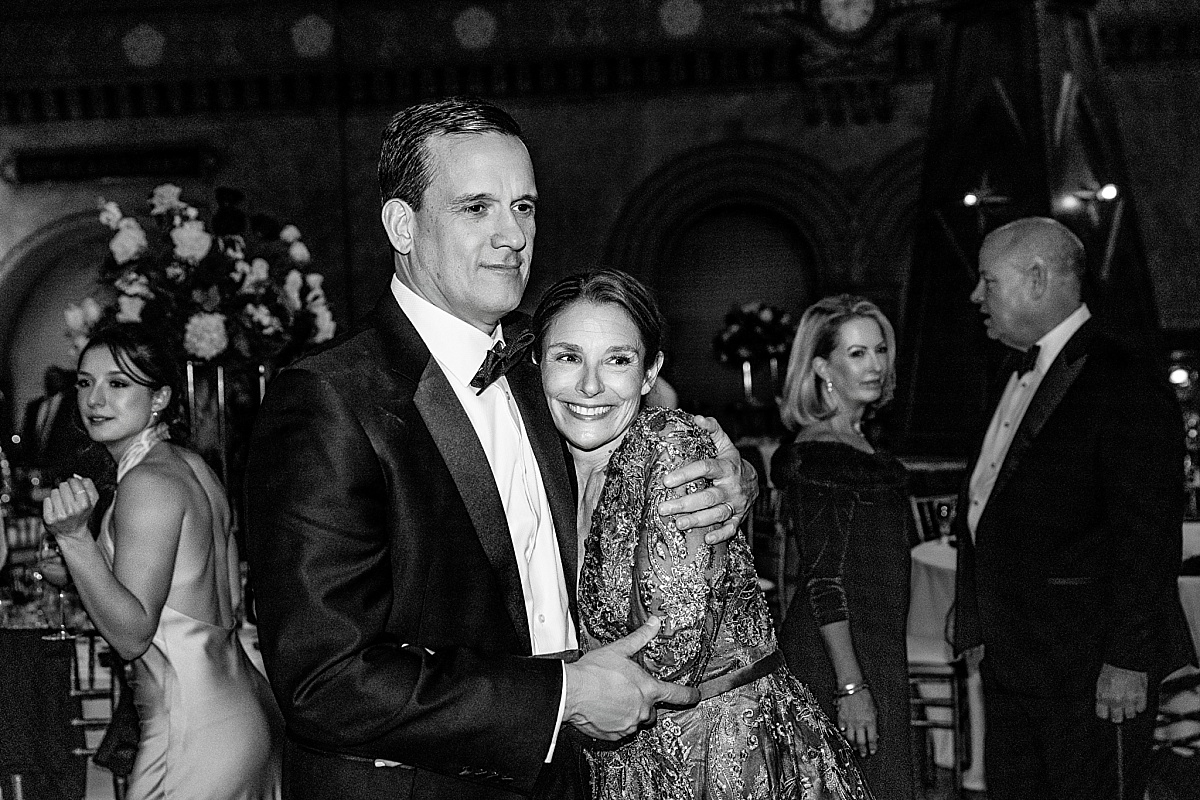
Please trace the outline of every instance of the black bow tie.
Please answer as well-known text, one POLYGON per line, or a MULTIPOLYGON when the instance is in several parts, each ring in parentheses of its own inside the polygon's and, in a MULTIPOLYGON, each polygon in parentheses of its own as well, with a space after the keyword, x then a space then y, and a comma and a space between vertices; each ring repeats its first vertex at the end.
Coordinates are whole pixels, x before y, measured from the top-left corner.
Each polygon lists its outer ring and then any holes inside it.
POLYGON ((1025 374, 1035 369, 1040 351, 1040 345, 1034 345, 1023 353, 1017 364, 1016 369, 1019 378, 1024 377, 1025 374))
POLYGON ((523 357, 535 338, 532 332, 525 331, 507 345, 503 342, 498 341, 492 349, 487 352, 483 363, 470 382, 470 386, 478 389, 477 395, 481 395, 484 390, 492 383, 505 374, 523 357))

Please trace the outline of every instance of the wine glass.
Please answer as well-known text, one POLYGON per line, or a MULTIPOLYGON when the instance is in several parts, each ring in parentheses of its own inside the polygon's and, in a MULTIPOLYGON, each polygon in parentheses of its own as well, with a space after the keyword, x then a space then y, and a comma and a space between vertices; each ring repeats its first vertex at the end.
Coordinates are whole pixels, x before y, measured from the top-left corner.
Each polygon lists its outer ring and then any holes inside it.
POLYGON ((71 583, 71 577, 62 558, 55 538, 47 533, 42 539, 39 551, 38 571, 45 582, 56 588, 59 614, 59 631, 42 636, 42 640, 53 641, 75 640, 76 636, 67 630, 66 619, 65 588, 71 583))

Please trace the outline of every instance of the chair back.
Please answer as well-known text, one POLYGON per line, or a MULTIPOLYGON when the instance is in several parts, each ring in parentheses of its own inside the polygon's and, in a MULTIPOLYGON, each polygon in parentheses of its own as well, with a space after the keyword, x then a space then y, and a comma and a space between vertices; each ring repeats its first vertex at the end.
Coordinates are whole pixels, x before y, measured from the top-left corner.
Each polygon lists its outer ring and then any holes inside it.
POLYGON ((910 503, 918 539, 918 543, 935 539, 948 539, 955 518, 957 494, 940 494, 928 496, 910 496, 910 503))

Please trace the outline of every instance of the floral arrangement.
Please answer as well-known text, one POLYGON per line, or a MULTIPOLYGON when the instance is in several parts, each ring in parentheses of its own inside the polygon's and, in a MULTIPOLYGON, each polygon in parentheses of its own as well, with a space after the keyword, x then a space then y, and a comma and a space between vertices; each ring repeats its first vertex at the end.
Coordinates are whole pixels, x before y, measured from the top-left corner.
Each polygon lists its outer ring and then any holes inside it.
POLYGON ((786 356, 795 333, 796 323, 789 312, 782 311, 776 307, 757 301, 733 307, 725 318, 725 327, 716 336, 713 343, 714 353, 723 364, 731 361, 756 363, 786 356))
POLYGON ((79 349, 94 326, 103 321, 143 321, 167 333, 178 352, 190 359, 223 364, 277 364, 290 359, 306 346, 332 338, 337 327, 322 288, 323 275, 306 269, 311 257, 295 225, 282 226, 263 214, 249 217, 239 208, 244 196, 236 189, 222 188, 216 190, 217 208, 207 223, 198 209, 180 200, 181 188, 166 183, 153 190, 148 217, 126 216, 115 203, 101 200, 99 220, 114 231, 100 275, 101 284, 112 288, 108 298, 89 297, 65 310, 68 335, 79 349))

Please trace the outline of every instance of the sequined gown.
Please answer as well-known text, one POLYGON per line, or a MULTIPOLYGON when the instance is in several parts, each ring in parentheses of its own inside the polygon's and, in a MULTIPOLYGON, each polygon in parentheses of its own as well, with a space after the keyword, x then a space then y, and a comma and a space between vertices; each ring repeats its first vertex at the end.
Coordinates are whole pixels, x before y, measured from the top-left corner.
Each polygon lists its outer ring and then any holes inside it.
MULTIPOLYGON (((654 407, 637 416, 611 460, 585 545, 579 599, 585 651, 608 644, 637 628, 653 613, 663 620, 662 632, 639 655, 640 664, 654 677, 696 687, 748 667, 777 651, 774 632, 745 540, 739 536, 714 548, 703 543, 702 536, 687 536, 657 514, 656 505, 673 494, 662 485, 662 476, 679 465, 715 454, 709 437, 680 412, 654 407)), ((646 800, 683 800, 687 798, 744 798, 812 800, 859 800, 872 797, 855 768, 850 749, 805 687, 781 666, 769 674, 707 699, 687 710, 657 712, 657 723, 610 748, 588 751, 594 797, 600 800, 637 797, 646 800)), ((692 483, 687 491, 704 488, 692 483)))
MULTIPOLYGON (((249 660, 238 638, 236 625, 223 626, 196 619, 171 607, 169 595, 149 650, 132 662, 132 686, 141 724, 141 740, 127 788, 127 800, 167 800, 171 798, 204 798, 208 800, 268 800, 279 797, 283 723, 266 681, 249 660)), ((184 581, 192 591, 229 591, 220 576, 232 538, 219 522, 229 518, 214 507, 212 540, 180 543, 172 577, 172 592, 184 581)), ((129 448, 118 467, 118 482, 131 469, 164 437, 149 429, 129 448)), ((112 507, 105 516, 99 540, 110 566, 114 558, 112 507)), ((195 477, 203 484, 217 482, 210 472, 195 477)), ((211 503, 218 485, 205 485, 211 503)))

